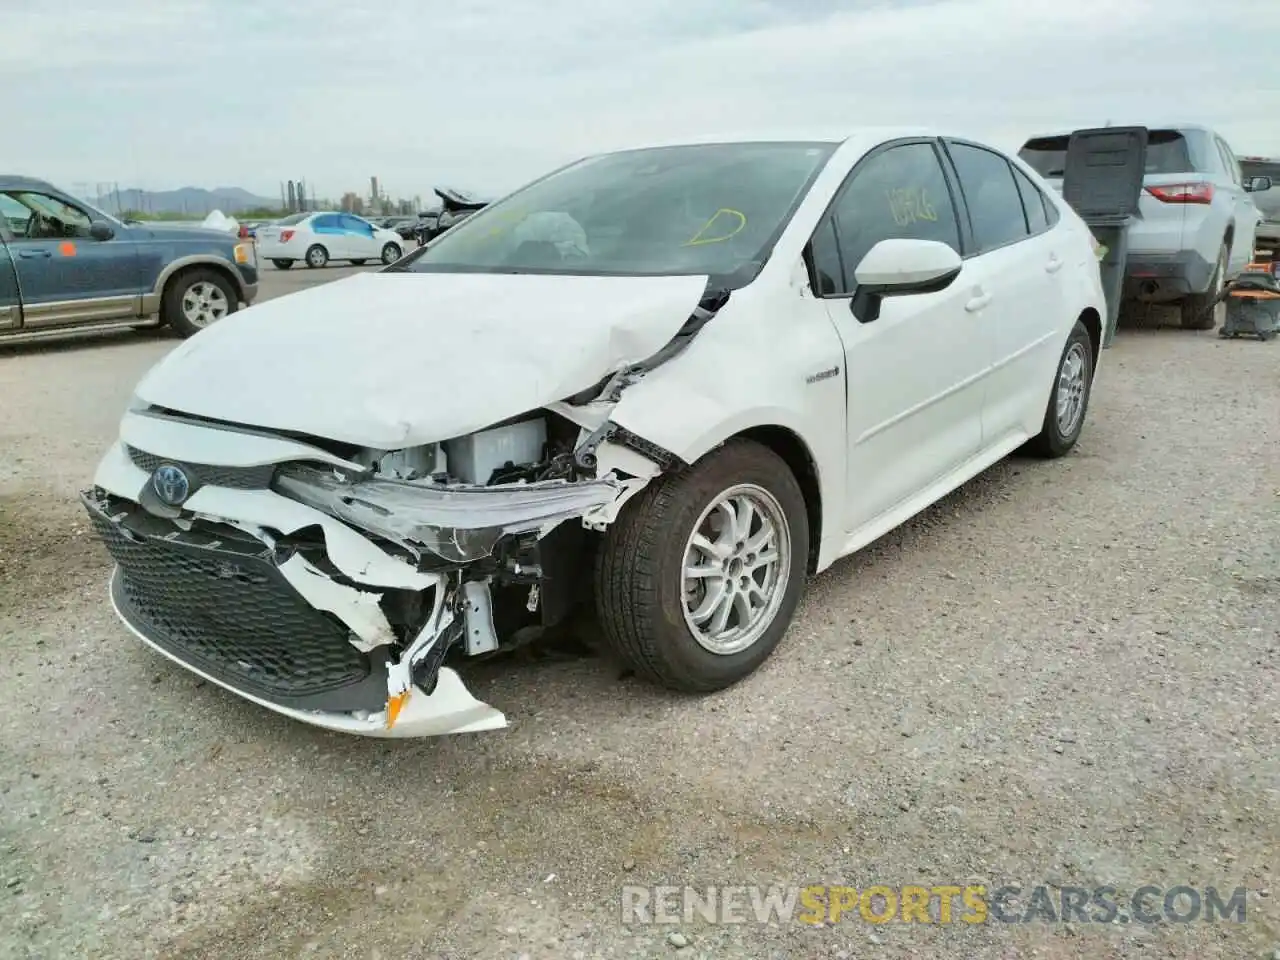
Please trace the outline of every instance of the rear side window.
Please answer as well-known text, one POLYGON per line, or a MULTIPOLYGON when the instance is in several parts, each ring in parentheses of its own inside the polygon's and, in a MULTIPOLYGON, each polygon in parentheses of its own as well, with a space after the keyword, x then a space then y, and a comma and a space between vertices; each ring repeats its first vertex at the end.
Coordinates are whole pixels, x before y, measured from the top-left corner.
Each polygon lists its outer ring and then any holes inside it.
POLYGON ((315 217, 312 223, 312 229, 319 230, 336 230, 341 229, 338 216, 333 215, 323 215, 315 217))
POLYGON ((951 142, 948 146, 967 205, 977 253, 983 253, 1027 237, 1029 232, 1022 199, 1011 166, 1005 158, 989 150, 965 144, 951 142))
POLYGON ((1029 233, 1033 236, 1048 230, 1052 223, 1049 213, 1047 199, 1031 180, 1021 171, 1011 165, 1026 217, 1029 233))

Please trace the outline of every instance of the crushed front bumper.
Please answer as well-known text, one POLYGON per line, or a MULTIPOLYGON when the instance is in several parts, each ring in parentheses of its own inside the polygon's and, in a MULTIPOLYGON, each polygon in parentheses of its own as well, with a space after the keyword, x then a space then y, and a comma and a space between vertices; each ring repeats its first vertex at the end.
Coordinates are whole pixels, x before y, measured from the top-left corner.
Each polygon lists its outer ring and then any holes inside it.
MULTIPOLYGON (((205 482, 189 498, 180 519, 158 517, 141 506, 151 479, 150 460, 161 461, 122 442, 112 446, 97 468, 94 488, 82 494, 83 505, 116 564, 109 589, 112 604, 123 623, 151 647, 205 679, 273 711, 326 729, 378 737, 417 737, 497 729, 506 726, 504 714, 472 697, 455 671, 443 665, 444 655, 463 627, 453 583, 445 573, 422 572, 343 523, 267 489, 260 479, 262 467, 243 465, 197 471, 205 482), (398 591, 421 598, 422 613, 411 636, 396 639, 379 603, 384 594, 398 591), (301 536, 285 547, 275 542, 266 530, 301 536)), ((126 416, 126 428, 155 448, 184 453, 163 442, 167 431, 126 416)))

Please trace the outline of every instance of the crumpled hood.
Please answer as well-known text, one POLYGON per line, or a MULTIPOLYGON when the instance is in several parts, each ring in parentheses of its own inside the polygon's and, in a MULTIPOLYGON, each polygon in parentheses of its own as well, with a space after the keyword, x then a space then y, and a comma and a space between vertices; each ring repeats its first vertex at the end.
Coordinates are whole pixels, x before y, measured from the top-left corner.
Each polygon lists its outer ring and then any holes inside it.
POLYGON ((590 386, 612 371, 647 358, 663 347, 687 320, 703 295, 707 277, 586 277, 500 274, 365 273, 265 302, 229 316, 184 342, 152 368, 135 391, 142 401, 199 416, 383 449, 396 449, 460 436, 559 400, 590 386))

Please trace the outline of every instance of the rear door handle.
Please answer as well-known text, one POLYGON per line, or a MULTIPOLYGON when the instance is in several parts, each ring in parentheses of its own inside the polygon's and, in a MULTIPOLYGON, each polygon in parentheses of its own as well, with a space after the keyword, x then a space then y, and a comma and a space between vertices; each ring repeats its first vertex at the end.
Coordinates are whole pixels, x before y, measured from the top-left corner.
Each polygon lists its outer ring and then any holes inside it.
POLYGON ((23 259, 50 258, 52 254, 46 250, 37 250, 23 249, 18 252, 19 257, 23 259))
POLYGON ((972 313, 980 311, 986 307, 991 300, 991 294, 984 293, 974 297, 965 304, 965 311, 972 313))
POLYGON ((1051 257, 1045 268, 1047 272, 1051 274, 1059 271, 1063 265, 1063 261, 1058 258, 1056 254, 1051 256, 1051 257))

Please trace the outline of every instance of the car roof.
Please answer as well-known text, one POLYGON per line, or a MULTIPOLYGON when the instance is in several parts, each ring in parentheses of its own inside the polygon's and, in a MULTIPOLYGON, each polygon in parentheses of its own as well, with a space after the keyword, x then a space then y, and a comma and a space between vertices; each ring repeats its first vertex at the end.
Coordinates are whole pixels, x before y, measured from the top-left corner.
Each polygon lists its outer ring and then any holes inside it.
POLYGON ((38 190, 42 189, 57 190, 52 184, 39 179, 20 175, 10 175, 0 174, 0 189, 9 190, 38 190))
POLYGON ((1181 132, 1191 131, 1214 134, 1212 129, 1202 124, 1185 122, 1158 123, 1148 122, 1130 124, 1124 123, 1109 122, 1097 128, 1078 127, 1071 129, 1060 129, 1052 131, 1036 133, 1025 138, 1024 144, 1032 140, 1062 137, 1068 137, 1078 129, 1102 129, 1109 127, 1144 126, 1150 130, 1173 130, 1181 132))
POLYGON ((780 142, 787 143, 826 143, 837 145, 856 140, 886 140, 920 136, 934 137, 951 135, 927 128, 903 126, 877 127, 868 126, 857 128, 808 127, 768 128, 704 134, 693 137, 669 138, 657 141, 640 142, 616 148, 608 152, 661 147, 703 145, 721 143, 780 142))

